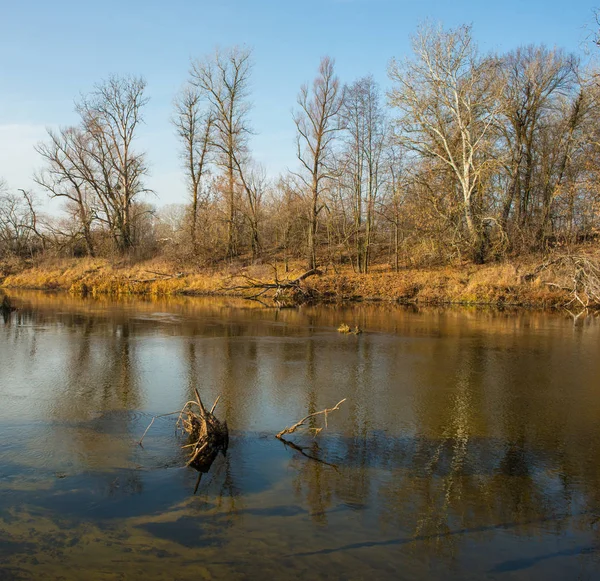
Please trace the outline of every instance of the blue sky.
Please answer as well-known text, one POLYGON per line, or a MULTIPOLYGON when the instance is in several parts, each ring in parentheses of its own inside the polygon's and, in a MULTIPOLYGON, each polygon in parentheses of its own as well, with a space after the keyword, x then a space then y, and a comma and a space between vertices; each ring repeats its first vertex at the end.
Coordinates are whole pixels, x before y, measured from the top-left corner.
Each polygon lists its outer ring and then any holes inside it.
POLYGON ((265 165, 271 175, 294 165, 294 127, 291 114, 300 85, 314 77, 321 55, 334 56, 339 77, 346 83, 371 72, 385 89, 388 85, 386 70, 391 57, 403 57, 410 51, 410 37, 426 18, 449 26, 470 23, 481 50, 503 52, 522 44, 539 43, 562 47, 581 54, 593 24, 594 2, 545 0, 506 0, 502 2, 455 0, 220 0, 177 0, 167 1, 109 0, 102 2, 0 0, 0 172, 13 188, 32 188, 31 173, 41 164, 32 146, 45 136, 45 128, 76 123, 72 101, 111 73, 134 73, 146 77, 150 101, 138 142, 147 153, 152 170, 148 183, 158 194, 152 201, 158 205, 185 200, 185 192, 177 152, 178 145, 169 121, 173 97, 187 77, 190 59, 211 52, 216 46, 245 45, 252 47, 255 61, 252 83, 252 124, 256 134, 252 141, 254 157, 265 165))

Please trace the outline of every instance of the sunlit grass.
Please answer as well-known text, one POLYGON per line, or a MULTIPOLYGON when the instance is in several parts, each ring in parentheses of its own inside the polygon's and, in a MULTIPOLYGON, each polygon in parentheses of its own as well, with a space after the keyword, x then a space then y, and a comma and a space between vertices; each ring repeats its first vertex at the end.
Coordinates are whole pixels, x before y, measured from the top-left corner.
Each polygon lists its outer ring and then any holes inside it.
MULTIPOLYGON (((465 304, 522 305, 545 307, 562 304, 567 298, 566 293, 547 284, 543 274, 531 281, 523 282, 523 274, 533 271, 535 263, 522 260, 517 263, 496 263, 479 266, 473 264, 427 268, 409 268, 394 272, 385 265, 376 265, 368 275, 358 274, 349 266, 323 268, 323 274, 306 279, 303 284, 325 300, 383 300, 424 304, 460 303, 465 304)), ((2 286, 16 288, 67 291, 74 295, 109 296, 144 295, 152 296, 191 295, 210 295, 251 296, 256 290, 240 288, 247 285, 249 280, 273 281, 276 273, 279 280, 292 280, 304 271, 304 264, 300 261, 288 264, 287 272, 283 263, 254 265, 246 267, 226 265, 218 269, 199 270, 194 268, 184 271, 164 260, 154 260, 135 263, 115 262, 105 259, 82 258, 78 259, 56 259, 45 261, 38 266, 6 277, 2 286)))

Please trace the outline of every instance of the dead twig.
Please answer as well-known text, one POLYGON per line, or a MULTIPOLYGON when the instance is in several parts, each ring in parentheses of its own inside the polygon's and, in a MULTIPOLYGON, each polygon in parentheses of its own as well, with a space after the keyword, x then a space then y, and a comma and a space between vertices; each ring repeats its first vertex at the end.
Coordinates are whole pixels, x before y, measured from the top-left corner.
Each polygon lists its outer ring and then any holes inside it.
POLYGON ((142 442, 145 436, 154 422, 157 418, 166 417, 172 415, 179 414, 182 412, 178 411, 173 411, 175 412, 171 412, 154 416, 152 418, 149 425, 147 427, 138 443, 142 448, 143 446, 142 442))
POLYGON ((278 439, 282 440, 284 435, 290 434, 296 431, 300 427, 305 424, 305 422, 311 418, 321 415, 324 415, 325 421, 325 427, 327 427, 327 422, 328 414, 334 411, 339 410, 339 406, 347 400, 344 398, 335 405, 334 407, 325 409, 317 412, 312 413, 303 418, 298 422, 290 427, 288 427, 283 430, 276 435, 278 439))
POLYGON ((216 399, 210 411, 211 414, 213 414, 215 410, 216 406, 217 406, 220 399, 220 394, 216 399))

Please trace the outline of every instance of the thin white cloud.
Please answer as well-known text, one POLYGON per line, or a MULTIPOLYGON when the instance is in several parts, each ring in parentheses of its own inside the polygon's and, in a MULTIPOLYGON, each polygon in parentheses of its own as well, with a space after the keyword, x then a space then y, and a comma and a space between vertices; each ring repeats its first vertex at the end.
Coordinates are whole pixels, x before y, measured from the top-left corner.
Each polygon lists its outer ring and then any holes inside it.
POLYGON ((32 175, 39 165, 39 161, 34 146, 46 137, 46 126, 34 124, 5 124, 0 126, 0 176, 5 179, 11 189, 21 188, 28 189, 33 187, 32 175))

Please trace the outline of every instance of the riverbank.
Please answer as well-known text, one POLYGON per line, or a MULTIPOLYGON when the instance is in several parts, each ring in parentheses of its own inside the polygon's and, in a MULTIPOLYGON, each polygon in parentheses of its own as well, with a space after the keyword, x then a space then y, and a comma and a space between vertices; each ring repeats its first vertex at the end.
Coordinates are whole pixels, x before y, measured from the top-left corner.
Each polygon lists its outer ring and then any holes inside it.
MULTIPOLYGON (((351 268, 323 268, 322 273, 308 277, 300 282, 301 288, 317 300, 330 301, 372 300, 424 304, 484 304, 498 306, 512 305, 545 308, 562 306, 572 297, 558 279, 561 275, 550 268, 536 271, 541 261, 531 259, 512 263, 505 262, 479 266, 470 264, 432 268, 408 268, 396 273, 379 267, 367 275, 355 274, 351 268)), ((256 265, 243 268, 230 266, 212 270, 182 271, 171 264, 155 260, 133 264, 86 258, 51 260, 3 277, 0 286, 10 288, 66 291, 76 295, 108 296, 137 295, 163 296, 172 295, 226 296, 248 297, 256 295, 260 288, 251 287, 251 282, 274 283, 274 270, 272 265, 256 265)), ((298 261, 285 275, 283 265, 278 266, 278 280, 292 280, 303 274, 302 264, 298 261)), ((269 298, 268 289, 263 298, 269 298)))

